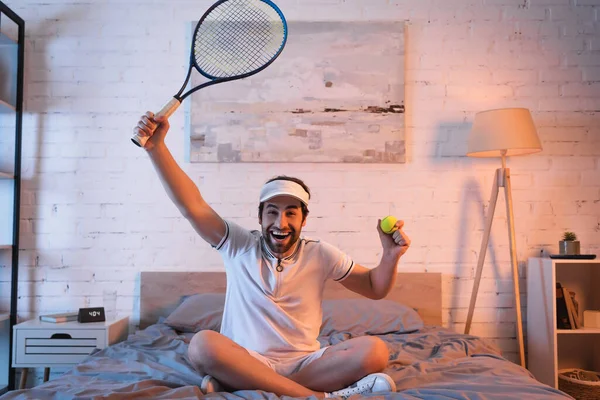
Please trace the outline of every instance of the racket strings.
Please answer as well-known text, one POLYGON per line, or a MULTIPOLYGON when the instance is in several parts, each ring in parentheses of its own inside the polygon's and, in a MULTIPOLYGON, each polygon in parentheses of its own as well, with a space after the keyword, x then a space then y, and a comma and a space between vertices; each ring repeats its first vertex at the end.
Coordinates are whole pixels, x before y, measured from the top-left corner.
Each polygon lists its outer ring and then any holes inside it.
POLYGON ((257 50, 262 50, 263 46, 268 43, 272 36, 271 28, 272 22, 270 18, 261 10, 250 7, 234 8, 237 4, 233 4, 226 10, 222 10, 217 18, 217 21, 224 18, 223 14, 229 14, 225 17, 228 19, 218 32, 219 39, 223 39, 220 44, 229 45, 229 49, 236 45, 235 51, 248 45, 253 46, 257 50), (247 33, 249 27, 253 31, 257 34, 245 39, 238 37, 236 41, 231 40, 231 32, 242 33, 247 33), (233 29, 227 25, 233 25, 233 29), (256 32, 258 27, 260 32, 256 32))
MULTIPOLYGON (((216 75, 219 71, 219 65, 223 71, 226 75, 229 68, 229 73, 234 75, 238 73, 252 70, 267 62, 272 56, 266 48, 271 38, 268 25, 264 23, 257 24, 251 22, 251 28, 255 33, 256 37, 239 37, 241 31, 247 30, 248 22, 237 20, 230 20, 219 24, 219 29, 212 33, 212 40, 216 42, 221 51, 212 53, 211 56, 201 62, 201 68, 211 75, 216 75), (232 32, 238 32, 237 40, 233 41, 231 37, 232 32), (240 56, 245 53, 244 59, 240 56)), ((201 42, 199 48, 203 47, 201 42)))
MULTIPOLYGON (((221 57, 224 64, 240 66, 240 61, 245 61, 249 68, 253 66, 259 66, 267 62, 270 58, 268 54, 264 50, 270 38, 266 36, 271 34, 265 26, 259 33, 263 36, 257 38, 260 40, 240 40, 238 43, 230 41, 229 32, 240 30, 235 28, 236 24, 233 24, 233 28, 230 26, 231 22, 225 22, 220 30, 216 32, 214 39, 218 41, 222 50, 221 57), (246 60, 240 60, 239 56, 242 51, 246 53, 246 60)), ((215 64, 220 54, 214 53, 207 59, 215 64)), ((209 67, 210 65, 205 65, 209 67)))
POLYGON ((233 0, 223 3, 214 9, 204 20, 196 32, 194 42, 194 57, 199 68, 210 76, 217 77, 228 77, 245 74, 255 70, 266 64, 277 54, 283 43, 285 36, 285 26, 280 16, 272 7, 260 0, 233 0))
MULTIPOLYGON (((224 48, 223 59, 221 64, 225 64, 231 66, 233 71, 239 71, 243 72, 250 71, 259 67, 269 61, 274 54, 265 53, 265 48, 268 43, 268 38, 261 41, 256 40, 252 41, 247 41, 242 45, 234 45, 230 42, 226 42, 223 44, 224 48), (239 55, 242 51, 246 53, 246 58, 240 60, 239 55)), ((206 67, 213 67, 205 72, 217 72, 216 65, 209 65, 206 67)), ((211 60, 213 62, 217 61, 216 57, 212 55, 211 60)), ((270 34, 265 30, 264 35, 270 34)), ((221 35, 223 39, 226 39, 224 35, 221 35)))

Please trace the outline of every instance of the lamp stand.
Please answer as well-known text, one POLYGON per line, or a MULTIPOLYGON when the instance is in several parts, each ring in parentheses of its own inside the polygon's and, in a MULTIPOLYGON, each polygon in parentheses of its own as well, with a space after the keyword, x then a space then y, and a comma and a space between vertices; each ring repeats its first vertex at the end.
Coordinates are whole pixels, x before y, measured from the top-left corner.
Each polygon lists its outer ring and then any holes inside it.
POLYGON ((499 191, 500 187, 504 187, 508 221, 508 229, 512 270, 512 275, 515 297, 515 304, 517 316, 517 335, 520 359, 521 366, 525 368, 525 363, 521 309, 518 268, 515 239, 513 208, 511 193, 510 174, 510 169, 506 167, 505 154, 502 157, 502 168, 496 169, 489 205, 489 209, 485 224, 485 228, 478 259, 477 269, 465 328, 465 334, 469 333, 484 263, 486 252, 488 246, 492 223, 499 191))

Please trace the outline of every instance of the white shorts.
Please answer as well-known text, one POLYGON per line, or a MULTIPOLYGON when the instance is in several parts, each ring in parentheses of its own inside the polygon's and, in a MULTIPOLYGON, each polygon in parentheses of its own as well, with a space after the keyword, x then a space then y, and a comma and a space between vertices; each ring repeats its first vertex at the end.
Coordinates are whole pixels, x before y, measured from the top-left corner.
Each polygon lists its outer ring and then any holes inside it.
POLYGON ((280 375, 287 377, 299 371, 307 366, 314 361, 320 358, 329 347, 323 347, 316 351, 305 355, 291 358, 280 359, 268 358, 252 350, 246 349, 251 355, 272 369, 280 375))

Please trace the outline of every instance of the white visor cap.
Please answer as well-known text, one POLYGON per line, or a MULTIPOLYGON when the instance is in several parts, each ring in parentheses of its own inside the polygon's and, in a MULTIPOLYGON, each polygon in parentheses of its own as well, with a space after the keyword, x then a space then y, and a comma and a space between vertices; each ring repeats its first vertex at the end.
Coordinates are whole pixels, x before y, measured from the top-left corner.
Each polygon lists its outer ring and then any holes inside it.
POLYGON ((260 203, 264 202, 274 197, 284 195, 290 196, 300 200, 303 204, 308 205, 309 195, 302 186, 295 182, 287 180, 275 180, 264 185, 260 194, 260 203))

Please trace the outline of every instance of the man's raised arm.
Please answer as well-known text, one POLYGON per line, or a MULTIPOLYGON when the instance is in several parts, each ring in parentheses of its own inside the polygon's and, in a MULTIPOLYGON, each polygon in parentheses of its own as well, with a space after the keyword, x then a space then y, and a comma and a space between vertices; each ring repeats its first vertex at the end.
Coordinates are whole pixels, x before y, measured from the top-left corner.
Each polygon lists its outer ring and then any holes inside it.
POLYGON ((213 246, 218 245, 226 233, 226 228, 223 220, 204 200, 198 188, 179 166, 165 144, 164 139, 169 129, 169 121, 165 118, 154 119, 153 113, 147 112, 138 122, 133 132, 149 138, 144 147, 148 154, 169 197, 202 238, 213 246))

